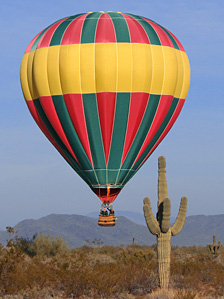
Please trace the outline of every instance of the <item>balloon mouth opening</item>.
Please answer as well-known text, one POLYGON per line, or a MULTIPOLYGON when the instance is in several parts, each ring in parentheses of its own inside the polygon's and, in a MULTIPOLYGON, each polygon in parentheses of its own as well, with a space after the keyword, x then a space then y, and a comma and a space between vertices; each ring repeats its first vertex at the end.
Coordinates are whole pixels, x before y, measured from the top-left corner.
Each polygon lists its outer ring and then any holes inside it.
POLYGON ((103 203, 112 203, 116 198, 120 192, 122 188, 120 187, 116 187, 108 186, 106 187, 92 187, 93 192, 96 194, 103 203))

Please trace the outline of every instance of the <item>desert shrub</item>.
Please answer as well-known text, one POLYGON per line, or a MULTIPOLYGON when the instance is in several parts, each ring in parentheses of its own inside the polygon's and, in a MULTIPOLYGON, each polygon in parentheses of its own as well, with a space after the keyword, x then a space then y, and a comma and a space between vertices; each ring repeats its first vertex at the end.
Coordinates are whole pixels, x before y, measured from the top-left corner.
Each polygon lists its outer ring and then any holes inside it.
POLYGON ((219 260, 223 257, 209 255, 203 248, 196 248, 196 252, 192 248, 174 248, 172 255, 170 286, 173 288, 168 291, 155 291, 158 287, 157 262, 156 253, 152 247, 136 245, 126 247, 100 246, 85 246, 67 251, 65 246, 56 246, 53 237, 39 236, 40 240, 35 250, 35 255, 27 255, 24 248, 33 245, 38 236, 26 244, 14 234, 12 239, 8 241, 6 248, 2 250, 0 257, 0 296, 14 296, 21 295, 25 298, 35 299, 52 297, 69 298, 120 299, 145 298, 166 298, 188 299, 193 298, 217 298, 224 295, 224 266, 219 260))
POLYGON ((57 254, 62 255, 67 254, 69 251, 67 244, 63 239, 58 237, 54 238, 53 236, 47 235, 40 233, 40 234, 33 237, 33 240, 29 241, 23 240, 25 245, 24 251, 31 257, 36 256, 43 258, 41 257, 51 257, 57 255, 57 254))

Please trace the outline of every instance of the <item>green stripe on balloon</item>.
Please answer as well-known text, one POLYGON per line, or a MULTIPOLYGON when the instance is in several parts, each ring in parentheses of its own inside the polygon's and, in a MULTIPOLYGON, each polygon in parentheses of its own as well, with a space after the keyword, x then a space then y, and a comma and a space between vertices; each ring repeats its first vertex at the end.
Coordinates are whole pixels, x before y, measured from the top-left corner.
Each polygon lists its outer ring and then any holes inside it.
POLYGON ((50 27, 53 25, 53 24, 49 26, 43 30, 36 39, 32 46, 32 47, 30 51, 36 50, 37 47, 40 40, 43 35, 49 28, 50 27))
POLYGON ((83 25, 81 39, 81 43, 94 43, 95 41, 95 34, 97 25, 99 18, 101 15, 101 13, 97 12, 95 13, 88 14, 85 20, 83 25))
POLYGON ((108 164, 108 169, 117 169, 117 173, 116 171, 112 172, 108 172, 108 181, 112 183, 115 183, 121 164, 122 157, 125 139, 128 120, 129 109, 130 99, 130 93, 117 93, 116 106, 114 124, 113 130, 112 137, 110 152, 108 164))
POLYGON ((65 32, 67 28, 73 20, 83 14, 77 14, 79 15, 72 16, 63 21, 57 28, 54 33, 51 39, 50 46, 54 46, 62 44, 61 43, 61 41, 65 32))
POLYGON ((62 126, 64 132, 72 149, 80 164, 82 168, 83 169, 87 170, 91 170, 92 166, 80 141, 75 129, 71 120, 65 104, 64 99, 62 95, 54 95, 56 96, 52 96, 53 102, 59 119, 62 126))
POLYGON ((162 25, 157 24, 158 26, 164 30, 169 37, 171 41, 172 42, 175 49, 180 50, 180 49, 177 43, 173 37, 169 32, 168 30, 161 26, 162 25))
POLYGON ((121 14, 113 12, 108 12, 108 14, 112 19, 114 25, 116 36, 117 43, 118 42, 123 42, 130 43, 130 36, 129 31, 126 20, 125 19, 121 14))
POLYGON ((93 165, 95 170, 100 169, 100 175, 98 171, 96 175, 99 175, 98 179, 100 184, 106 184, 106 165, 102 138, 99 119, 98 110, 97 105, 96 94, 83 94, 82 97, 83 97, 83 101, 84 111, 87 129, 91 152, 92 153, 93 165))
POLYGON ((58 146, 69 161, 71 166, 75 171, 79 173, 79 174, 86 183, 89 184, 90 182, 88 178, 84 173, 80 172, 81 170, 81 169, 75 160, 67 149, 62 141, 55 131, 45 114, 45 113, 40 103, 39 99, 36 99, 33 101, 36 109, 40 117, 48 131, 51 135, 57 144, 58 146))
POLYGON ((161 43, 157 34, 153 27, 145 20, 138 16, 131 14, 125 14, 129 16, 130 16, 139 22, 144 29, 149 39, 150 43, 150 44, 157 45, 161 45, 161 43))

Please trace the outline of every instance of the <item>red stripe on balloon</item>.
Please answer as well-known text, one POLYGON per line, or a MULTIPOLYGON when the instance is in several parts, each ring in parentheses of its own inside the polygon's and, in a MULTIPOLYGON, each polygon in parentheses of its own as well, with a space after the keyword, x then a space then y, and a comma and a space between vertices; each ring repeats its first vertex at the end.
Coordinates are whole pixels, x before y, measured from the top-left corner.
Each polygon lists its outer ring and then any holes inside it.
POLYGON ((122 14, 124 17, 127 23, 129 30, 130 37, 131 41, 131 43, 139 43, 150 44, 150 41, 144 29, 138 21, 131 17, 124 14, 122 14))
POLYGON ((79 163, 68 141, 61 124, 56 111, 53 101, 51 96, 44 96, 39 98, 40 103, 48 119, 55 131, 71 154, 74 157, 78 164, 80 164, 79 163))
POLYGON ((91 153, 88 136, 85 118, 83 103, 81 94, 65 94, 67 95, 63 95, 64 99, 69 115, 77 134, 82 145, 88 157, 90 162, 93 167, 93 163, 91 153))
POLYGON ((162 46, 168 46, 174 48, 173 44, 168 36, 164 30, 158 25, 152 21, 143 17, 142 19, 143 19, 149 23, 153 28, 158 36, 159 39, 162 46))
POLYGON ((134 139, 136 135, 140 125, 145 112, 145 110, 147 106, 149 98, 149 94, 145 93, 132 93, 131 95, 129 113, 128 123, 127 127, 127 131, 125 141, 123 154, 122 159, 122 164, 121 162, 122 165, 126 157, 134 139))
POLYGON ((50 26, 43 35, 40 39, 39 44, 38 42, 37 50, 38 48, 49 47, 52 37, 55 31, 60 24, 66 19, 68 18, 65 18, 61 20, 50 26))
POLYGON ((173 98, 173 96, 169 95, 161 95, 160 101, 152 124, 144 142, 138 155, 134 163, 135 164, 136 162, 145 150, 158 130, 167 114, 171 105, 173 98))
POLYGON ((184 48, 178 39, 173 33, 166 29, 172 36, 176 42, 180 50, 185 52, 184 48))
POLYGON ((111 144, 113 127, 115 114, 116 98, 116 93, 110 92, 104 92, 100 93, 97 93, 97 101, 98 109, 100 124, 104 150, 106 162, 106 164, 108 163, 110 148, 111 144))
POLYGON ((115 43, 116 41, 116 36, 114 26, 111 17, 107 14, 105 13, 100 16, 100 17, 97 24, 95 39, 95 43, 107 43, 111 42, 115 43))
POLYGON ((31 101, 26 101, 28 108, 33 118, 41 130, 44 134, 54 146, 66 160, 71 166, 72 166, 70 162, 63 152, 57 144, 52 136, 49 132, 45 125, 44 124, 35 107, 33 100, 29 100, 31 101))
POLYGON ((43 30, 37 34, 32 40, 29 44, 27 48, 26 49, 25 53, 26 53, 30 52, 34 43, 38 37, 43 31, 43 30))
POLYGON ((84 21, 85 21, 85 19, 88 14, 83 14, 85 15, 82 15, 73 20, 66 29, 61 42, 61 45, 78 44, 80 44, 81 39, 81 35, 84 21))
POLYGON ((141 166, 148 158, 153 152, 160 143, 165 137, 168 133, 174 124, 180 113, 184 104, 185 100, 186 99, 180 99, 174 112, 173 115, 170 120, 165 129, 158 140, 157 141, 151 150, 142 162, 139 167, 140 168, 141 166))

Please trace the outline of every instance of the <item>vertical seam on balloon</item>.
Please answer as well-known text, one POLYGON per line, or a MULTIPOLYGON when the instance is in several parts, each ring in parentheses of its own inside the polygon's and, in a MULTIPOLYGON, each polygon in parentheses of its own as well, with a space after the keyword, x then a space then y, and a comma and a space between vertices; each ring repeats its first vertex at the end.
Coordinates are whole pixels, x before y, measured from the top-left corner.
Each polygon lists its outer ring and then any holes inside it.
POLYGON ((124 151, 124 147, 127 134, 128 118, 129 120, 130 112, 130 107, 131 107, 130 103, 131 97, 133 90, 132 91, 133 87, 133 56, 132 45, 131 40, 130 29, 128 25, 127 21, 123 14, 121 13, 126 23, 126 24, 128 31, 129 37, 130 43, 129 41, 131 52, 131 86, 129 96, 130 96, 129 101, 129 107, 128 116, 126 124, 126 129, 123 144, 123 148, 121 157, 120 166, 118 170, 117 176, 115 182, 115 186, 117 183, 117 181, 119 177, 121 171, 122 165, 122 160, 124 151))
MULTIPOLYGON (((106 160, 104 148, 103 143, 103 141, 101 127, 99 115, 98 105, 97 98, 97 94, 96 77, 96 45, 95 41, 96 37, 97 28, 99 21, 100 18, 102 14, 97 18, 97 23, 95 28, 94 41, 94 71, 95 90, 95 94, 96 106, 97 112, 98 124, 100 129, 100 133, 101 141, 104 155, 105 167, 106 165, 106 160)), ((98 182, 99 184, 99 179, 98 182)), ((100 184, 99 185, 100 187, 100 184)))
MULTIPOLYGON (((108 14, 111 19, 114 30, 116 41, 116 59, 117 57, 116 61, 117 65, 116 74, 116 86, 115 97, 116 95, 115 103, 113 119, 113 124, 111 138, 110 143, 110 147, 108 157, 107 169, 108 169, 108 165, 110 160, 111 148, 114 132, 115 117, 116 113, 117 101, 117 96, 118 90, 117 92, 118 86, 118 47, 116 31, 113 20, 113 18, 108 14)), ((108 176, 108 171, 107 174, 108 176)))
MULTIPOLYGON (((82 33, 85 21, 88 15, 89 14, 85 15, 85 19, 83 21, 81 30, 80 34, 79 49, 79 64, 80 80, 80 89, 82 100, 82 104, 84 108, 83 99, 82 83, 81 70, 81 47, 82 33)), ((96 180, 98 183, 99 185, 99 181, 97 175, 95 171, 95 168, 93 159, 91 151, 91 147, 90 149, 90 153, 92 158, 92 167, 94 174, 96 178, 96 180)), ((85 123, 87 131, 87 136, 89 145, 90 147, 90 142, 89 137, 88 130, 86 122, 85 108, 84 110, 83 108, 84 114, 85 123)), ((91 185, 93 184, 91 181, 91 185)))

